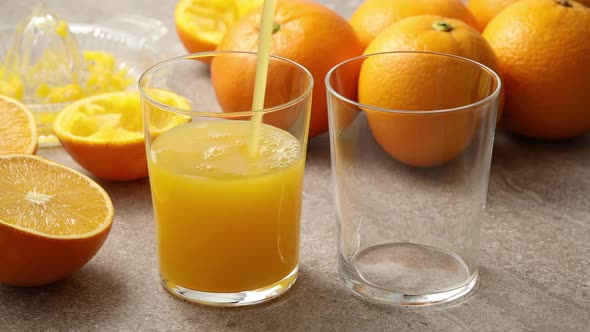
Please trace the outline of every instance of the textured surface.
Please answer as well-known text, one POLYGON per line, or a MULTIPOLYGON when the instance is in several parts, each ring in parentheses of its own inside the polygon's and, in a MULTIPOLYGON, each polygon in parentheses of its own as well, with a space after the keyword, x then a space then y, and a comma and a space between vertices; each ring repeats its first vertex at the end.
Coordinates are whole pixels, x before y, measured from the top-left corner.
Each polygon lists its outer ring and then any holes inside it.
MULTIPOLYGON (((209 308, 179 301, 165 292, 158 282, 153 220, 148 180, 123 183, 100 182, 112 197, 116 213, 112 231, 104 247, 86 267, 69 279, 47 287, 19 289, 0 285, 0 331, 13 331, 328 331, 588 331, 590 324, 590 172, 590 135, 571 141, 551 144, 531 142, 500 133, 495 145, 489 190, 487 215, 482 234, 481 286, 473 295, 455 304, 423 309, 395 308, 364 302, 345 291, 336 277, 335 235, 331 193, 328 137, 323 135, 311 140, 306 171, 302 237, 302 262, 300 277, 293 289, 277 300, 260 306, 235 309, 209 308)), ((99 22, 117 13, 132 13, 160 19, 171 29, 173 1, 99 1, 46 0, 48 5, 57 9, 67 20, 99 22)), ((13 23, 25 14, 33 0, 2 0, 0 4, 0 23, 13 23)), ((40 149, 38 154, 80 169, 61 148, 40 149)), ((347 17, 360 1, 323 0, 347 17)), ((181 51, 174 32, 166 37, 169 52, 181 51)))

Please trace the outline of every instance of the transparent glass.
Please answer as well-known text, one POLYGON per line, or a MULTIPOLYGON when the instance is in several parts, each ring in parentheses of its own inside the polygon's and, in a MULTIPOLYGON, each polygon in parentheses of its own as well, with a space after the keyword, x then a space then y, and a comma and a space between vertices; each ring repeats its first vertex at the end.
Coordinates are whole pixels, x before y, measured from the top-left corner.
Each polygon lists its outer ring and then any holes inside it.
POLYGON ((303 175, 307 145, 313 78, 305 68, 291 61, 276 56, 270 59, 264 109, 251 112, 257 54, 242 52, 209 52, 178 57, 160 63, 145 72, 138 81, 141 94, 151 190, 155 218, 161 281, 166 289, 180 298, 204 304, 224 306, 247 305, 266 301, 287 291, 297 279, 299 260, 299 240, 303 175))
POLYGON ((326 76, 330 125, 331 155, 338 240, 338 273, 345 287, 362 298, 390 304, 409 305, 426 305, 446 302, 465 296, 477 286, 481 225, 486 199, 489 173, 501 82, 496 73, 479 63, 456 56, 424 52, 390 52, 361 56, 338 64, 326 76), (385 108, 359 102, 359 96, 362 101, 387 102, 389 107, 385 108), (387 87, 385 76, 397 80, 387 87))

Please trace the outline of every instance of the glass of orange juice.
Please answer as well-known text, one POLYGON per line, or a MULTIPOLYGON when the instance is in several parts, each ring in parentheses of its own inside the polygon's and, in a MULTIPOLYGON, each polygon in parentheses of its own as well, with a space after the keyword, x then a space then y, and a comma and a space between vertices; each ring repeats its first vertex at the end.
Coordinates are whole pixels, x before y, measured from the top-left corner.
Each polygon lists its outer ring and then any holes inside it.
POLYGON ((299 240, 303 179, 313 83, 313 78, 307 69, 287 59, 270 56, 264 108, 260 110, 251 110, 257 54, 244 52, 208 52, 183 56, 161 62, 145 72, 139 80, 143 109, 150 182, 156 227, 160 275, 164 287, 176 296, 191 301, 210 305, 235 306, 259 303, 278 296, 290 288, 297 278, 299 262, 299 240), (158 97, 160 90, 168 90, 185 99, 185 108, 172 107, 158 97), (186 123, 170 128, 161 125, 168 116, 186 116, 186 123))

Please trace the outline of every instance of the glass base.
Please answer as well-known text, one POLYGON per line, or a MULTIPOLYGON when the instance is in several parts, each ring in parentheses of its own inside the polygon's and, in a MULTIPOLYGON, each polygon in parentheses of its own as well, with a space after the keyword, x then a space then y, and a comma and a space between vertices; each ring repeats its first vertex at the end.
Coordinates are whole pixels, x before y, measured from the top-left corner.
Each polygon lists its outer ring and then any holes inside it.
POLYGON ((175 284, 168 280, 162 278, 162 283, 165 288, 174 295, 184 300, 201 304, 217 306, 229 307, 251 305, 261 303, 277 297, 289 290, 296 280, 298 275, 298 266, 293 271, 288 274, 285 278, 271 285, 254 290, 231 293, 221 293, 205 292, 188 289, 175 284))
POLYGON ((477 272, 470 272, 468 266, 460 256, 453 252, 433 247, 408 243, 392 243, 378 245, 364 249, 355 255, 349 262, 340 256, 339 265, 339 276, 345 287, 356 295, 366 299, 388 304, 401 305, 424 306, 449 302, 460 298, 468 294, 477 288, 479 278, 477 272))

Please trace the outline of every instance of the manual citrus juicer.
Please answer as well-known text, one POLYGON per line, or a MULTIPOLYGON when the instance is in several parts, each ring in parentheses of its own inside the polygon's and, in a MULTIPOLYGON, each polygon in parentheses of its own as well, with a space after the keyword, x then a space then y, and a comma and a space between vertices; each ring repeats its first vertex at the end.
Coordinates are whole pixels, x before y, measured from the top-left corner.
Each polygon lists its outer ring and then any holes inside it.
POLYGON ((123 90, 136 89, 135 83, 143 71, 159 61, 161 56, 168 55, 155 53, 158 40, 166 34, 167 30, 159 21, 144 17, 129 15, 116 17, 103 25, 69 24, 43 4, 39 4, 15 27, 0 27, 0 93, 20 100, 32 110, 36 117, 39 130, 39 147, 60 145, 57 139, 53 134, 52 123, 58 112, 71 102, 90 95, 123 90))
POLYGON ((33 9, 32 13, 19 24, 15 33, 12 46, 7 55, 5 62, 8 69, 20 75, 23 86, 23 102, 28 103, 38 103, 43 101, 36 91, 43 85, 65 86, 71 84, 79 84, 82 64, 75 40, 65 20, 48 10, 44 4, 40 4, 33 9))

